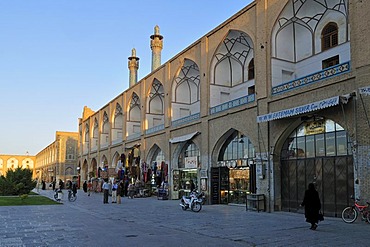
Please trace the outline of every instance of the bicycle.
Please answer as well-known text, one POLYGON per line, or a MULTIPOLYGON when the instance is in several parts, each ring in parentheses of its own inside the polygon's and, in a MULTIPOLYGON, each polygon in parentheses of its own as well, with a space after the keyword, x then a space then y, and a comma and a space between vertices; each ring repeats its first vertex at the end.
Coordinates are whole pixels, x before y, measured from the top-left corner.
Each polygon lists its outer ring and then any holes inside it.
POLYGON ((76 201, 77 197, 76 193, 73 193, 72 190, 69 189, 68 192, 68 199, 71 203, 72 202, 76 201))
POLYGON ((351 198, 352 199, 354 200, 354 205, 344 208, 342 212, 342 220, 346 223, 351 223, 355 222, 358 217, 359 214, 361 214, 362 220, 366 222, 370 223, 370 213, 368 209, 370 204, 369 202, 366 202, 366 205, 361 205, 357 203, 361 200, 359 198, 355 199, 352 195, 351 198))

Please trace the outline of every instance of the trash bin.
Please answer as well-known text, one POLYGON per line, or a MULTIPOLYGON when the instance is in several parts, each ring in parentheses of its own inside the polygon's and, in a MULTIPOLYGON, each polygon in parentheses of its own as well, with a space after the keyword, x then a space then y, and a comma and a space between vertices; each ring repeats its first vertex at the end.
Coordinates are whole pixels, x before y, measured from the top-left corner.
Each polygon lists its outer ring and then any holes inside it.
POLYGON ((246 210, 254 210, 258 212, 261 211, 265 211, 265 198, 264 194, 247 194, 246 203, 246 210))

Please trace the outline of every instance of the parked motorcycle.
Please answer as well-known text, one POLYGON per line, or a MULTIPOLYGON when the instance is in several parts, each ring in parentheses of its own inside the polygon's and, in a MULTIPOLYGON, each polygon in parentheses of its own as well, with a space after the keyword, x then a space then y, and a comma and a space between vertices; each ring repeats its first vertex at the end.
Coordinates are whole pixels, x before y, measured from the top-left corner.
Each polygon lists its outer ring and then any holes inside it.
POLYGON ((202 208, 202 203, 201 199, 199 199, 196 193, 192 192, 187 198, 187 196, 183 196, 181 199, 181 203, 180 206, 181 206, 183 210, 187 210, 189 208, 194 212, 199 212, 202 208))
POLYGON ((195 190, 191 193, 194 193, 198 199, 201 203, 203 205, 205 204, 206 200, 204 192, 199 192, 195 190))

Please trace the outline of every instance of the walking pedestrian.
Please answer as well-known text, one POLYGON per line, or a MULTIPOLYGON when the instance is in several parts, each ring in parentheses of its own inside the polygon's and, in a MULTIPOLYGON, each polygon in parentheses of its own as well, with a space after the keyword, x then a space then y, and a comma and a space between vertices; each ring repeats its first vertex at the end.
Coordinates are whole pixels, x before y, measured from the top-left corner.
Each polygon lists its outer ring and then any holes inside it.
POLYGON ((120 180, 119 184, 118 182, 117 195, 117 204, 121 204, 121 200, 123 199, 121 199, 124 195, 124 184, 122 180, 120 180))
POLYGON ((118 185, 116 181, 114 180, 112 187, 112 203, 117 203, 117 193, 118 185))
POLYGON ((56 180, 54 179, 52 183, 52 188, 54 192, 55 190, 56 184, 56 180))
POLYGON ((302 203, 300 205, 305 207, 305 214, 306 222, 312 223, 310 229, 312 230, 316 230, 318 222, 319 212, 321 208, 321 204, 318 192, 316 191, 315 186, 312 182, 308 185, 308 189, 305 192, 304 198, 302 203))
POLYGON ((92 190, 92 183, 90 179, 87 185, 88 189, 88 195, 89 197, 92 190))
POLYGON ((107 179, 105 179, 102 187, 103 191, 103 203, 106 204, 108 203, 108 198, 109 194, 110 186, 107 179))
POLYGON ((83 190, 86 194, 87 192, 88 186, 87 185, 87 181, 85 180, 83 184, 83 190))
POLYGON ((128 194, 129 180, 130 179, 126 176, 125 175, 124 182, 124 196, 126 196, 127 198, 128 194))

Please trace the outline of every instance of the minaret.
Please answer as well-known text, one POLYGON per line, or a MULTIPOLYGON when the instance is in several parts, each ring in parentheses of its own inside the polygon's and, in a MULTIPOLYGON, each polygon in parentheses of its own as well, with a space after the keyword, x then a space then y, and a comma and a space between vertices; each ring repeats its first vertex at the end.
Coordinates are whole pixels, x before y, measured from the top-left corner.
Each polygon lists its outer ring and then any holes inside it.
POLYGON ((129 72, 130 70, 129 77, 129 85, 130 87, 136 84, 137 82, 137 73, 139 66, 139 59, 140 58, 136 57, 136 52, 135 48, 133 48, 131 57, 127 58, 129 59, 128 64, 129 72))
POLYGON ((161 67, 161 51, 163 47, 163 36, 160 35, 159 31, 159 27, 157 24, 154 29, 154 34, 150 36, 151 41, 152 57, 152 71, 153 71, 159 67, 160 65, 161 67))

